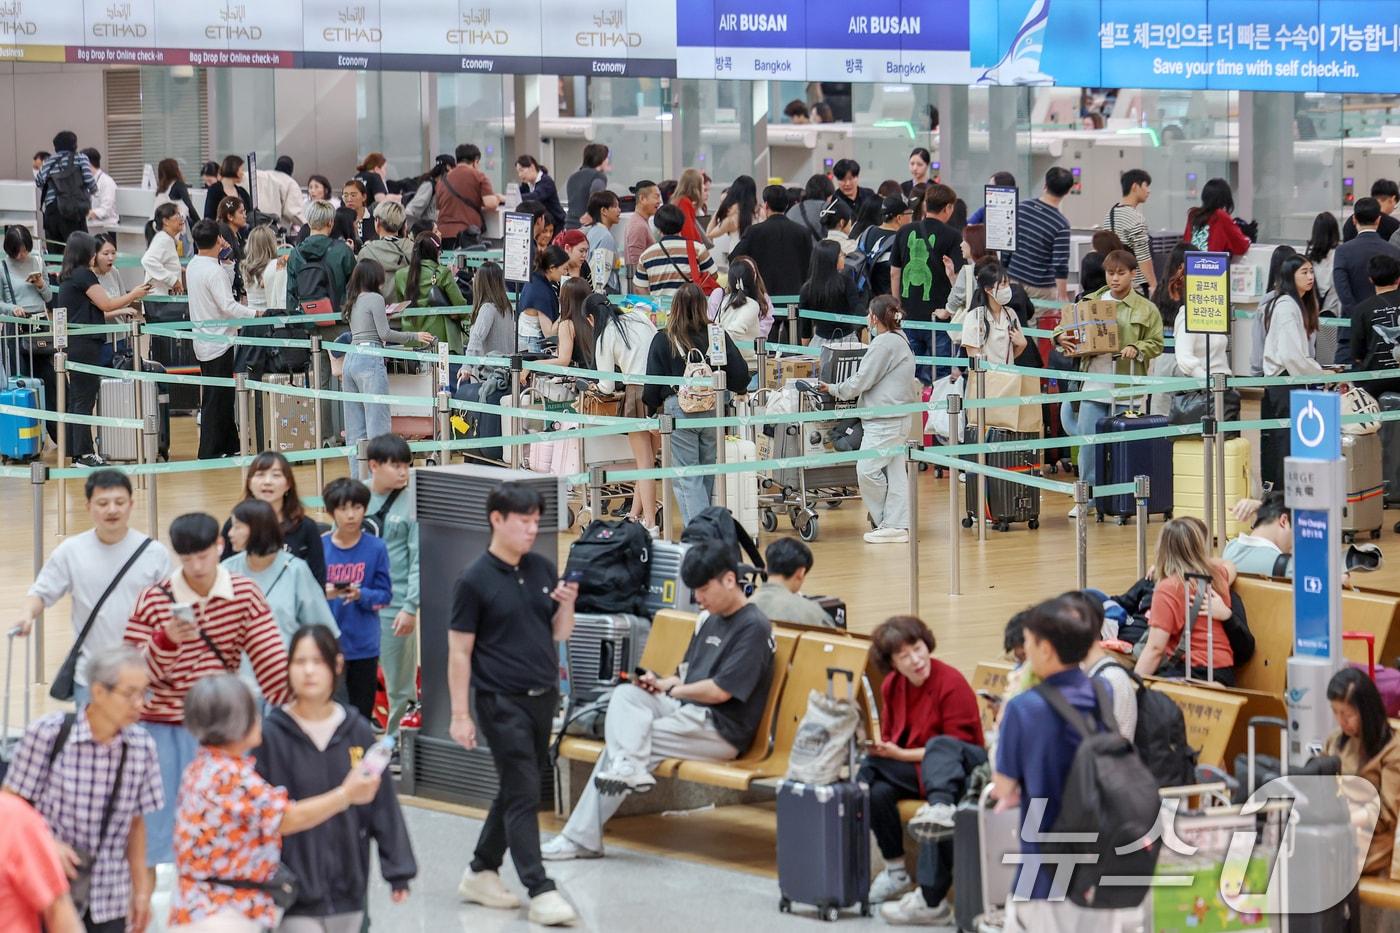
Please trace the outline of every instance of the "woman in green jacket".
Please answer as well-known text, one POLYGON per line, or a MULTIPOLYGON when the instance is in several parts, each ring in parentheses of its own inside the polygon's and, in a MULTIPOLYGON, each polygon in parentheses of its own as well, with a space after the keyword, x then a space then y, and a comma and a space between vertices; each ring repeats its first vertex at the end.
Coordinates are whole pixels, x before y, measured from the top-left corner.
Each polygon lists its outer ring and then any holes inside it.
MULTIPOLYGON (((432 232, 423 232, 416 237, 409 265, 394 274, 394 293, 396 301, 408 301, 412 307, 435 307, 432 297, 436 287, 446 299, 446 304, 452 306, 464 306, 468 304, 458 287, 452 267, 439 263, 441 246, 437 237, 432 232)), ((439 341, 446 341, 452 354, 462 354, 464 332, 470 323, 470 313, 447 315, 405 315, 402 327, 410 330, 430 333, 439 341)))
MULTIPOLYGON (((1162 316, 1154 304, 1134 290, 1133 281, 1138 265, 1133 253, 1125 250, 1114 250, 1102 262, 1108 286, 1086 296, 1086 300, 1117 300, 1118 354, 1098 354, 1078 358, 1078 368, 1080 372, 1124 375, 1146 375, 1150 361, 1162 353, 1164 345, 1162 316)), ((1127 410, 1130 406, 1127 400, 1062 402, 1062 422, 1067 435, 1094 435, 1100 419, 1127 410)), ((1080 448, 1080 479, 1091 486, 1097 481, 1095 459, 1090 444, 1080 448)), ((1061 326, 1056 332, 1055 339, 1060 348, 1066 352, 1074 350, 1078 337, 1061 326)), ((1082 390, 1099 390, 1111 388, 1116 384, 1108 381, 1085 380, 1082 390)), ((1078 518, 1077 506, 1069 515, 1078 518)))

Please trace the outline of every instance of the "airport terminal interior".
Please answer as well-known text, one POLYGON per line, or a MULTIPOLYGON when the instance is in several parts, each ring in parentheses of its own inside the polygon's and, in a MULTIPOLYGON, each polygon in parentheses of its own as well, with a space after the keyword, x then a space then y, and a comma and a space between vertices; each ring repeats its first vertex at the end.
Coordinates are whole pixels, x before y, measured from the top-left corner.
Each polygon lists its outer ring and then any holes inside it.
MULTIPOLYGON (((1021 515, 1008 527, 973 520, 980 475, 989 487, 1016 475, 986 468, 1000 453, 976 450, 964 460, 898 456, 887 477, 907 490, 911 509, 909 541, 873 543, 854 463, 842 463, 843 478, 792 508, 791 480, 764 482, 778 469, 762 465, 774 453, 761 421, 738 423, 729 433, 754 444, 758 462, 751 471, 728 474, 751 486, 739 499, 756 504, 758 548, 787 537, 807 542, 815 561, 803 587, 804 594, 837 597, 844 605, 843 629, 790 631, 797 655, 806 658, 802 642, 829 638, 825 651, 857 657, 866 667, 858 692, 862 737, 880 728, 881 688, 869 637, 888 618, 912 613, 924 621, 937 641, 932 654, 970 680, 986 726, 994 724, 998 698, 1014 661, 1004 647, 1003 632, 1011 615, 1070 590, 1089 587, 1105 600, 1126 593, 1157 563, 1159 537, 1169 519, 1195 514, 1209 521, 1215 538, 1204 543, 1218 558, 1228 538, 1251 531, 1248 521, 1234 516, 1235 498, 1264 498, 1261 419, 1288 417, 1287 408, 1267 412, 1266 384, 1250 364, 1270 292, 1270 260, 1280 245, 1307 252, 1321 212, 1334 214, 1338 228, 1377 191, 1392 191, 1400 177, 1400 82, 1349 93, 1317 80, 1310 90, 1273 89, 1268 80, 1201 83, 1197 88, 1070 86, 1061 81, 1001 85, 964 78, 965 66, 940 84, 940 67, 921 72, 920 83, 880 82, 847 56, 843 72, 840 51, 824 50, 824 69, 810 64, 802 77, 847 77, 845 81, 724 77, 723 53, 706 47, 681 60, 680 74, 694 68, 694 55, 716 57, 701 70, 719 77, 678 77, 674 60, 669 73, 655 75, 634 48, 635 70, 578 65, 551 73, 464 73, 441 64, 457 54, 433 56, 437 70, 413 70, 413 55, 388 49, 339 68, 331 46, 294 54, 293 67, 209 67, 194 53, 156 58, 77 51, 111 44, 89 37, 71 44, 67 55, 24 55, 25 34, 6 35, 2 26, 13 19, 0 3, 0 40, 18 51, 0 47, 0 226, 26 226, 38 240, 43 214, 34 178, 60 132, 76 133, 78 147, 99 150, 102 170, 116 182, 115 219, 102 225, 117 247, 117 263, 103 283, 113 295, 138 287, 148 276, 140 260, 151 238, 147 226, 157 202, 156 168, 163 160, 176 159, 196 206, 206 203, 202 167, 236 154, 260 177, 282 158, 292 159, 291 177, 303 191, 313 175, 329 178, 333 197, 371 154, 379 154, 389 193, 407 203, 441 154, 451 155, 463 143, 480 148, 480 170, 500 198, 499 210, 486 213, 477 255, 457 267, 475 271, 485 258, 500 262, 508 222, 523 202, 517 158, 532 155, 558 182, 560 197, 593 146, 607 147, 606 189, 619 197, 621 231, 648 220, 635 214, 638 181, 665 182, 696 168, 705 175, 707 202, 698 205, 701 231, 719 209, 733 180, 747 175, 760 194, 770 185, 803 188, 813 176, 831 176, 846 159, 858 162, 859 184, 873 190, 889 180, 922 192, 921 184, 950 186, 969 212, 982 208, 993 173, 1010 172, 1017 201, 1040 198, 1052 169, 1067 169, 1073 180, 1057 206, 1070 226, 1066 298, 1082 293, 1081 266, 1120 195, 1120 176, 1138 169, 1150 175, 1150 197, 1140 203, 1157 277, 1161 276, 1209 181, 1224 178, 1234 195, 1230 214, 1250 227, 1249 242, 1228 257, 1228 370, 1240 380, 1238 411, 1227 419, 1245 423, 1230 434, 1228 477, 1214 471, 1212 499, 1202 511, 1201 455, 1182 452, 1201 443, 1199 422, 1175 436, 1160 432, 1153 472, 1177 483, 1176 509, 1170 499, 1144 517, 1127 493, 1127 508, 1090 518, 1086 502, 1075 519, 1073 449, 1092 455, 1096 447, 1068 445, 1053 458, 1034 450, 1021 470, 1034 478, 1013 487, 1036 502, 1029 525, 1021 515), (926 175, 911 176, 911 155, 927 153, 926 175)), ((821 922, 816 905, 795 903, 790 914, 779 910, 783 827, 780 823, 782 768, 764 767, 790 752, 776 745, 791 738, 806 709, 806 697, 792 699, 799 672, 794 661, 782 699, 764 722, 773 731, 752 772, 724 779, 683 778, 687 771, 666 764, 653 794, 634 796, 620 815, 607 823, 603 859, 545 862, 545 867, 576 911, 581 929, 638 931, 661 927, 679 931, 812 929, 821 922)), ((469 758, 448 738, 447 613, 455 574, 456 543, 431 556, 432 573, 422 574, 422 734, 403 740, 389 780, 395 780, 419 870, 408 900, 396 904, 372 857, 366 904, 372 930, 534 930, 523 911, 494 910, 464 902, 457 891, 494 792, 495 771, 486 753, 469 758)), ((1294 582, 1277 576, 1242 576, 1237 583, 1257 645, 1256 659, 1235 669, 1238 684, 1153 681, 1179 704, 1200 763, 1232 771, 1246 747, 1248 721, 1254 717, 1296 718, 1285 697, 1295 673, 1289 657, 1302 654, 1295 645, 1294 582)), ((170 521, 185 512, 207 512, 222 524, 242 497, 246 458, 200 464, 199 365, 186 355, 183 368, 159 357, 160 347, 178 343, 156 333, 139 338, 140 354, 166 364, 169 374, 192 377, 161 384, 169 396, 169 452, 164 464, 150 465, 132 428, 97 427, 101 454, 110 433, 112 451, 132 449, 131 457, 107 456, 115 468, 131 470, 134 487, 131 527, 167 541, 170 521)), ((1345 590, 1333 575, 1340 566, 1323 552, 1326 572, 1300 560, 1300 572, 1342 593, 1323 613, 1324 630, 1368 633, 1379 675, 1394 674, 1400 655, 1400 494, 1380 485, 1358 490, 1354 484, 1314 509, 1341 526, 1349 540, 1378 549, 1374 571, 1351 573, 1345 590), (1372 509, 1382 518, 1373 526, 1355 524, 1354 514, 1372 509)), ((65 470, 57 449, 45 439, 34 456, 15 456, 7 447, 0 471, 0 512, 10 517, 0 544, 0 595, 15 614, 38 570, 59 543, 92 528, 79 473, 65 470), (55 472, 47 479, 38 463, 55 472)), ((481 517, 488 480, 461 479, 485 461, 457 445, 444 468, 435 398, 436 348, 413 367, 390 368, 389 395, 422 395, 421 408, 392 403, 394 430, 413 422, 415 447, 414 488, 421 492, 428 485, 464 517, 433 527, 434 542, 472 538, 462 553, 481 554, 489 529, 481 517)), ((49 684, 68 653, 79 621, 65 598, 46 611, 34 637, 14 640, 4 707, 9 737, 34 718, 73 707, 49 697, 49 684)), ((611 482, 599 517, 593 489, 577 475, 594 467, 588 440, 581 443, 573 474, 546 467, 531 476, 552 488, 541 526, 542 549, 561 570, 588 519, 618 519, 631 491, 611 482)), ((1207 890, 1198 915, 1176 917, 1165 909, 1107 920, 1100 914, 1089 929, 1186 931, 1288 929, 1279 919, 1216 910, 1219 892, 1207 890)), ((561 831, 598 755, 566 737, 550 770, 539 816, 542 839, 561 831)), ((1400 476, 1400 424, 1384 398, 1369 413, 1378 419, 1353 432, 1354 416, 1342 429, 1349 459, 1365 437, 1376 477, 1400 476)), ((278 436, 295 461, 295 477, 314 520, 329 522, 318 485, 349 474, 345 455, 327 456, 317 465, 314 439, 278 436)), ((1364 929, 1400 929, 1400 873, 1362 879, 1354 909, 1364 929)), ((7 317, 0 341, 9 377, 27 372, 28 324, 7 317)), ((962 904, 932 925, 945 930, 1002 931, 999 901, 983 899, 989 909, 971 911, 973 925, 963 926, 962 904)), ((1015 392, 1035 400, 1023 406, 1059 410, 1059 403, 1036 393, 1073 392, 1078 386, 1043 368, 1027 376, 1034 389, 1015 392)), ((1024 323, 1047 357, 1052 332, 1061 321, 1061 300, 1035 298, 1036 316, 1024 323)), ((176 872, 166 865, 159 872, 149 930, 166 930, 176 872)), ((1148 403, 1152 380, 1122 380, 1143 389, 1128 407, 1160 417, 1172 404, 1168 393, 1148 403)), ((1367 641, 1351 638, 1321 655, 1337 665, 1367 661, 1367 641)), ((875 904, 869 917, 845 908, 837 925, 854 929, 882 928, 890 923, 875 904)), ((678 540, 682 527, 676 508, 663 505, 666 541, 678 540)), ((925 445, 925 431, 916 425, 908 432, 915 451, 929 453, 960 439, 925 445)), ((789 294, 776 310, 779 324, 768 340, 784 341, 782 322, 799 298, 789 294)), ((504 467, 524 467, 538 444, 503 454, 504 467)), ((549 421, 512 424, 508 416, 502 434, 551 430, 549 421)), ((785 371, 764 374, 762 397, 777 398, 785 371)), ((42 246, 49 272, 58 273, 62 243, 42 246)), ((338 21, 353 32, 365 8, 351 4, 338 21)), ((860 316, 843 325, 869 343, 861 308, 849 309, 860 316)), ((296 249, 297 225, 279 224, 284 249, 296 249)), ((222 22, 233 24, 238 3, 193 4, 222 10, 222 22)), ((500 873, 509 888, 523 892, 509 857, 500 873)), ((631 453, 607 460, 606 471, 633 469, 631 453)), ((1264 749, 1277 756, 1280 736, 1260 729, 1264 749)), ((797 452, 830 456, 830 437, 797 452)), ((1334 726, 1330 708, 1323 702, 1314 712, 1330 733, 1334 726)), ((105 381, 97 418, 134 413, 108 409, 105 381)), ((910 877, 914 877, 917 842, 905 840, 910 877)), ((639 664, 641 645, 623 644, 623 656, 639 664)), ((1034 433, 1049 438, 1051 422, 1036 415, 1034 433)), ((1321 327, 1316 343, 1320 349, 1324 333, 1349 327, 1346 320, 1321 327)), ((89 3, 87 7, 151 7, 140 2, 89 3)), ((762 416, 763 404, 746 401, 735 410, 762 416)), ((346 442, 327 429, 321 446, 334 448, 346 442)), ((0 421, 19 418, 7 394, 0 421)), ((957 890, 964 875, 955 870, 952 900, 972 897, 957 890)), ((236 445, 242 453, 256 453, 250 433, 236 445)), ((1154 376, 1182 378, 1179 369, 1150 369, 1154 376)), ((641 5, 625 5, 634 23, 644 18, 641 5)), ((1336 390, 1345 377, 1323 378, 1325 390, 1336 390)), ((876 848, 871 875, 887 870, 876 848)), ((542 66, 554 61, 536 47, 531 53, 542 66)), ((111 19, 132 29, 133 13, 111 19)), ((1393 835, 1395 801, 1386 803, 1393 835)), ((801 464, 784 466, 787 475, 803 472, 801 464)), ((0 447, 12 429, 0 423, 0 447)), ((116 42, 131 49, 158 43, 116 42)), ((801 358, 801 346, 778 352, 801 358)), ((586 675, 569 669, 566 677, 577 682, 586 675)), ((1334 360, 1344 370, 1352 361, 1339 355, 1334 360)), ((506 240, 503 259, 509 266, 511 243, 506 240)), ((1187 391, 1181 381, 1162 392, 1187 391)), ((618 293, 633 293, 630 276, 618 293)), ((1317 387, 1301 377, 1294 388, 1317 387)), ((674 466, 668 452, 656 465, 674 466)), ((1101 81, 1109 78, 1107 51, 1101 81)), ((691 603, 673 609, 697 613, 691 603)), ((1096 484, 1120 482, 1101 475, 1096 484)), ((147 309, 170 307, 152 300, 147 309)), ((731 488, 722 474, 715 485, 731 488)), ((243 43, 255 53, 259 42, 243 43)))

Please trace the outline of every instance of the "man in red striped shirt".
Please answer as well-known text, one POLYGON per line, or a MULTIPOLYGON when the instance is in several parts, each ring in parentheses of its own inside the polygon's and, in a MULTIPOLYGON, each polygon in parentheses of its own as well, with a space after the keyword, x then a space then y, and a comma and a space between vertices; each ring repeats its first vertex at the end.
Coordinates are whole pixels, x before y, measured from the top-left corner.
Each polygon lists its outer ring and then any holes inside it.
POLYGON ((183 728, 185 695, 198 679, 221 673, 238 673, 242 655, 247 655, 267 703, 279 705, 288 699, 286 650, 274 619, 256 583, 219 565, 223 543, 217 521, 207 514, 189 512, 171 522, 168 538, 181 566, 166 580, 146 588, 138 597, 125 633, 125 641, 143 651, 151 681, 151 697, 144 708, 142 724, 156 741, 166 806, 146 816, 148 866, 174 862, 172 841, 178 791, 183 772, 198 750, 195 738, 183 728))

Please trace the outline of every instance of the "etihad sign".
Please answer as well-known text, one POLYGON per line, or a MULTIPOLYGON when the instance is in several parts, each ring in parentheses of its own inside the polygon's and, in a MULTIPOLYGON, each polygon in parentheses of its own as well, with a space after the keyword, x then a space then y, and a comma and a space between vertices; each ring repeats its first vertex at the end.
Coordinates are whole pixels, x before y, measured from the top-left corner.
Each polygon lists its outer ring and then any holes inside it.
POLYGON ((150 33, 148 27, 144 22, 131 22, 132 4, 128 2, 109 3, 105 11, 107 20, 94 22, 91 27, 91 32, 94 38, 105 39, 144 38, 150 33))
POLYGON ((446 31, 446 42, 453 45, 483 46, 481 45, 504 46, 510 43, 510 33, 506 29, 490 27, 492 11, 488 8, 478 8, 461 13, 461 26, 446 31))
POLYGON ((328 26, 322 29, 323 39, 329 43, 351 43, 370 42, 377 43, 382 41, 382 30, 376 26, 365 26, 366 7, 362 5, 351 5, 338 12, 339 26, 328 26))
POLYGON ((205 26, 204 33, 207 39, 220 41, 237 40, 252 41, 261 40, 263 36, 263 28, 255 24, 250 25, 246 23, 246 8, 244 4, 230 5, 219 12, 222 22, 205 26))
POLYGON ((593 14, 593 29, 578 30, 575 36, 575 43, 582 48, 637 48, 643 43, 640 33, 626 31, 624 27, 624 15, 621 9, 603 9, 593 14))
POLYGON ((38 24, 31 20, 23 20, 19 18, 23 15, 23 6, 21 0, 9 0, 9 2, 0 2, 0 36, 16 36, 20 35, 33 36, 38 33, 38 24))

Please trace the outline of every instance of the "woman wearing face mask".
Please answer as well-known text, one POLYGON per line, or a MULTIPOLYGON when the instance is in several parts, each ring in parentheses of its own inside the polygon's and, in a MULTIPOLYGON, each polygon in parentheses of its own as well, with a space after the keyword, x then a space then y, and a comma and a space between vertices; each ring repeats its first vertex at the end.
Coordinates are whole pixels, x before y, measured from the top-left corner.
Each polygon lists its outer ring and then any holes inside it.
MULTIPOLYGON (((370 839, 375 841, 382 876, 389 885, 393 904, 404 904, 418 869, 392 779, 382 780, 369 803, 345 809, 304 833, 284 838, 281 859, 298 880, 298 898, 282 918, 279 933, 358 933, 364 920, 370 871, 370 839)), ((288 677, 293 700, 267 714, 253 762, 258 776, 298 799, 312 798, 337 788, 375 742, 373 727, 357 711, 332 699, 344 663, 333 632, 322 625, 300 627, 290 638, 288 677)))
POLYGON ((954 851, 951 833, 956 802, 965 794, 968 774, 987 760, 980 712, 971 686, 957 669, 931 656, 937 642, 925 623, 913 616, 894 616, 879 626, 872 635, 872 654, 883 673, 881 735, 871 743, 857 779, 870 787, 871 828, 887 867, 871 883, 870 901, 884 903, 880 914, 894 925, 948 925, 953 917, 945 899, 951 887, 954 851), (902 799, 923 799, 923 803, 908 825, 909 834, 925 846, 918 861, 917 885, 904 868, 904 831, 897 806, 902 799))
POLYGON ((1012 287, 1004 270, 995 258, 988 258, 975 269, 976 292, 972 296, 972 307, 963 319, 963 327, 960 337, 964 349, 968 356, 998 363, 1011 363, 1024 349, 1028 342, 1021 328, 1019 319, 1010 305, 1012 298, 1012 287))
MULTIPOLYGON (((884 295, 871 302, 866 319, 873 338, 855 373, 838 385, 820 384, 820 389, 842 400, 857 399, 857 407, 870 408, 911 403, 919 398, 919 386, 914 376, 914 355, 901 329, 902 314, 895 297, 884 295)), ((875 529, 863 535, 868 543, 907 543, 910 518, 902 452, 893 455, 858 461, 857 470, 860 492, 875 529)), ((862 418, 863 437, 860 449, 867 450, 900 446, 909 435, 910 415, 862 418)))
MULTIPOLYGON (((1118 354, 1103 353, 1078 358, 1078 371, 1088 374, 1145 375, 1150 362, 1162 352, 1164 345, 1162 317, 1156 306, 1132 287, 1137 265, 1136 257, 1128 250, 1115 250, 1104 257, 1103 265, 1108 284, 1105 288, 1085 296, 1087 300, 1112 300, 1117 302, 1118 354)), ((1083 400, 1076 406, 1069 402, 1063 403, 1061 411, 1062 423, 1067 436, 1096 434, 1099 420, 1127 409, 1128 404, 1083 400)), ((1080 452, 1080 479, 1091 486, 1097 482, 1094 454, 1091 445, 1083 445, 1080 452)), ((1055 332, 1055 338, 1062 351, 1071 352, 1078 343, 1077 336, 1065 330, 1062 324, 1055 332)), ((1087 391, 1113 388, 1114 382, 1085 380, 1080 388, 1087 391)), ((1069 513, 1071 518, 1083 518, 1076 507, 1069 513)))
MULTIPOLYGON (((283 546, 290 554, 305 561, 313 576, 321 587, 325 585, 326 567, 321 535, 315 521, 307 515, 298 495, 295 476, 290 463, 279 451, 264 451, 255 456, 249 467, 242 501, 257 500, 267 503, 276 514, 282 530, 283 546)), ((225 543, 221 559, 226 560, 234 554, 230 519, 223 527, 221 535, 225 543)))

